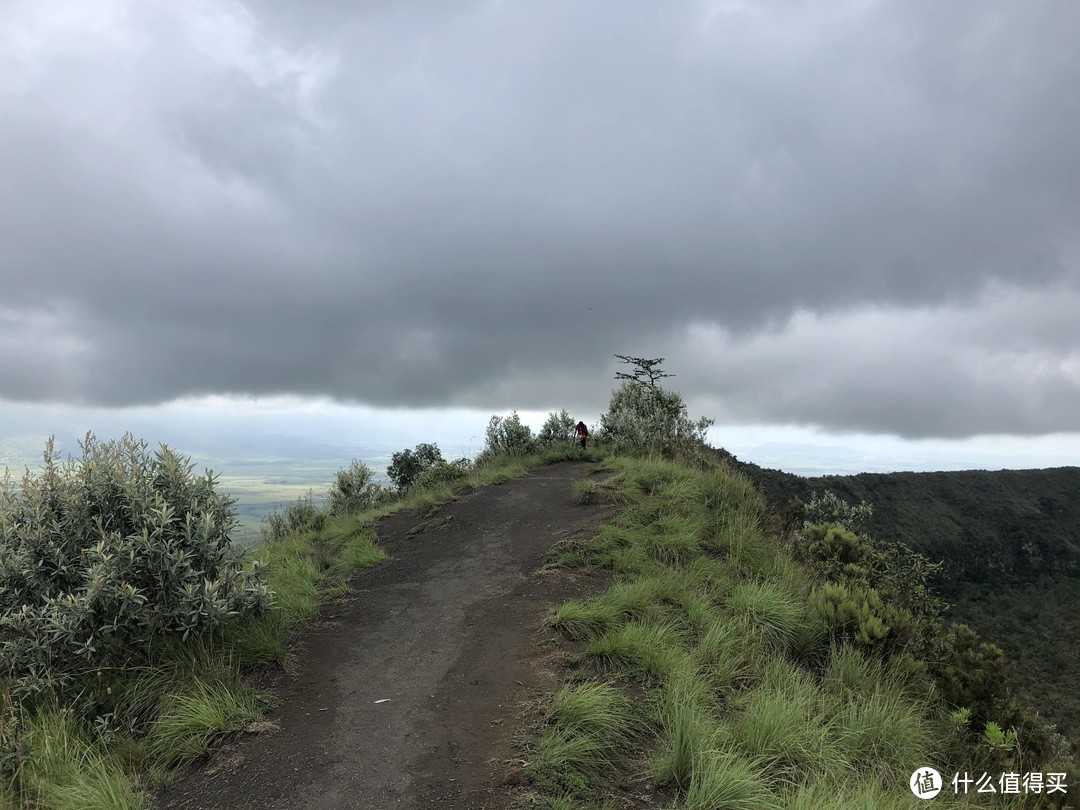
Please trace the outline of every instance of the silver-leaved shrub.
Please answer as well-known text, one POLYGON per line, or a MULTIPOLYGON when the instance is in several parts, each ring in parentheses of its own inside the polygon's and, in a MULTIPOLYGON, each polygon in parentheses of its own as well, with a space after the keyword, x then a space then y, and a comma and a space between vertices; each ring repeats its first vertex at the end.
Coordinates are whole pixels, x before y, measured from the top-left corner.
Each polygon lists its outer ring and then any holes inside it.
POLYGON ((537 445, 543 448, 550 448, 559 444, 570 444, 574 442, 575 436, 575 421, 565 408, 560 411, 549 413, 536 438, 537 445))
POLYGON ((490 456, 511 455, 527 455, 535 450, 535 439, 529 426, 522 423, 519 415, 515 409, 508 417, 491 416, 485 433, 486 443, 484 452, 490 456))
POLYGON ((196 475, 190 460, 165 447, 155 452, 129 435, 118 441, 100 442, 91 433, 80 445, 82 457, 62 462, 50 439, 40 471, 27 471, 20 481, 6 479, 0 490, 0 678, 9 678, 14 692, 24 694, 78 684, 96 672, 145 662, 156 643, 170 636, 185 639, 207 633, 229 621, 266 610, 273 599, 257 562, 246 568, 241 551, 229 538, 237 524, 234 499, 216 491, 213 473, 196 475))
POLYGON ((693 453, 704 446, 708 429, 714 421, 705 417, 695 420, 689 417, 687 407, 679 394, 656 385, 630 380, 613 391, 607 412, 601 416, 601 427, 597 438, 624 452, 693 453))

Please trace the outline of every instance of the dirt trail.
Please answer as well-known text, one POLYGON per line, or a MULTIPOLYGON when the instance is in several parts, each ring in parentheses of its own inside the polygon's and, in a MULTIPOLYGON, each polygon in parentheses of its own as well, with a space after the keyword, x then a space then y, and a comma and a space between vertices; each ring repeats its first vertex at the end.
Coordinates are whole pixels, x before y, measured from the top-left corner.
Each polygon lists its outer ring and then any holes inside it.
POLYGON ((498 486, 485 488, 440 507, 435 516, 447 522, 411 537, 406 533, 422 519, 406 512, 380 522, 378 534, 389 559, 353 579, 351 595, 326 607, 322 620, 305 637, 296 671, 281 682, 281 705, 268 719, 281 726, 278 732, 244 736, 162 793, 155 808, 463 808, 503 808, 509 800, 503 781, 523 700, 538 690, 536 627, 546 608, 564 596, 565 585, 534 575, 545 551, 555 542, 589 530, 610 512, 573 503, 571 482, 591 472, 587 464, 558 464, 498 486))

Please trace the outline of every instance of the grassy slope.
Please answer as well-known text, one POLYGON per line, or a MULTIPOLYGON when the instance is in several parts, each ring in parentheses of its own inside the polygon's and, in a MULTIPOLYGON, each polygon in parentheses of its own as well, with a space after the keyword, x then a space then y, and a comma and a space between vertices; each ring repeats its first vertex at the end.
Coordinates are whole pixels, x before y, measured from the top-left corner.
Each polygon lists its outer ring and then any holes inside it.
MULTIPOLYGON (((551 625, 577 648, 570 682, 554 699, 526 757, 535 792, 521 800, 555 809, 621 806, 614 799, 654 786, 667 806, 685 808, 827 808, 919 806, 906 784, 915 767, 934 764, 942 773, 973 767, 966 745, 948 723, 946 710, 931 699, 931 683, 910 668, 882 661, 830 640, 807 600, 814 577, 765 531, 765 505, 746 479, 719 468, 703 472, 664 462, 614 459, 615 476, 602 483, 583 482, 579 497, 622 504, 625 508, 590 541, 554 550, 551 563, 568 566, 597 565, 614 570, 616 583, 593 599, 566 603, 552 613, 551 625)), ((950 796, 951 786, 936 799, 938 806, 966 806, 966 800, 950 796)))
POLYGON ((401 509, 423 510, 473 490, 526 474, 532 467, 577 456, 576 451, 555 452, 528 458, 500 457, 470 472, 464 479, 411 492, 407 496, 364 513, 334 516, 323 513, 283 540, 266 544, 254 555, 266 564, 268 580, 275 594, 275 607, 265 616, 234 625, 215 637, 163 646, 155 663, 138 672, 106 674, 98 688, 98 713, 108 719, 90 727, 68 707, 41 701, 32 707, 15 703, 0 683, 0 772, 11 776, 7 784, 0 783, 0 807, 34 807, 77 810, 145 808, 145 791, 172 778, 176 768, 196 759, 224 735, 243 729, 272 703, 273 698, 250 687, 246 676, 260 667, 286 664, 291 656, 290 637, 299 624, 314 615, 321 601, 347 593, 349 579, 359 569, 378 564, 384 553, 377 547, 374 526, 376 519, 401 509))
POLYGON ((1080 612, 1080 468, 1070 467, 1043 470, 870 474, 805 478, 737 461, 736 466, 779 506, 792 496, 807 500, 814 491, 832 490, 849 502, 866 500, 875 506, 871 532, 881 539, 902 542, 936 560, 943 560, 951 579, 941 583, 944 595, 953 604, 952 619, 970 624, 987 639, 1002 647, 1016 663, 1026 699, 1076 740, 1080 735, 1080 639, 1075 621, 1080 612))

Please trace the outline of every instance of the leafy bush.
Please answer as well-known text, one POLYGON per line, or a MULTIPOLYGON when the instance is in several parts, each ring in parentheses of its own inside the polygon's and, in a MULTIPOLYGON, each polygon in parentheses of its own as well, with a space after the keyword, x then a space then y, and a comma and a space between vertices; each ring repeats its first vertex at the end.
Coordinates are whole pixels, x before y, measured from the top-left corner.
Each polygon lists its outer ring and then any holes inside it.
POLYGON ((314 498, 313 492, 309 490, 307 494, 298 498, 295 502, 280 509, 275 509, 266 515, 261 531, 264 542, 281 541, 290 534, 306 526, 322 513, 314 498))
POLYGON ((940 575, 941 567, 901 543, 885 543, 866 535, 859 535, 839 524, 811 524, 801 535, 803 553, 830 582, 838 583, 858 593, 875 592, 884 604, 883 618, 890 628, 890 646, 896 649, 903 648, 922 659, 936 655, 935 640, 941 635, 946 604, 934 591, 930 581, 940 575))
POLYGON ((407 449, 393 454, 391 464, 387 469, 387 475, 395 485, 402 490, 410 489, 416 482, 418 477, 426 470, 434 465, 444 462, 441 452, 435 443, 420 443, 411 451, 407 449))
POLYGON ((486 430, 486 452, 492 455, 526 455, 533 452, 535 446, 535 442, 531 429, 522 423, 515 409, 509 417, 492 416, 486 430))
POLYGON ((835 524, 814 524, 807 527, 806 532, 809 553, 815 560, 836 568, 838 573, 846 570, 853 573, 865 570, 860 564, 866 561, 870 551, 867 545, 855 533, 841 525, 835 524))
POLYGON ((825 583, 810 594, 810 602, 830 630, 839 637, 851 639, 864 646, 871 647, 886 639, 891 629, 886 622, 886 608, 877 592, 871 589, 861 590, 852 590, 841 584, 825 583))
POLYGON ((229 538, 237 523, 233 499, 216 491, 214 474, 194 475, 191 462, 166 447, 150 454, 145 443, 127 435, 120 441, 100 442, 91 433, 81 444, 81 458, 61 464, 50 439, 40 473, 26 472, 18 486, 7 480, 0 493, 0 674, 11 679, 14 694, 25 695, 82 681, 93 672, 146 660, 154 644, 164 636, 199 636, 235 618, 264 611, 272 601, 258 565, 245 571, 241 551, 229 538))
POLYGON ((549 448, 553 445, 561 443, 572 443, 575 438, 575 421, 565 409, 557 412, 550 412, 547 419, 541 428, 536 440, 538 445, 542 448, 549 448))
POLYGON ((973 714, 974 725, 981 726, 993 717, 1004 717, 1007 722, 1014 720, 1009 709, 1010 700, 1015 688, 1015 678, 1002 650, 995 645, 983 642, 980 636, 971 628, 962 623, 953 626, 940 642, 941 656, 935 664, 935 673, 943 698, 952 705, 969 709, 973 714))
POLYGON ((628 452, 665 452, 670 454, 697 450, 704 446, 706 433, 713 420, 706 418, 690 420, 687 408, 680 395, 657 386, 631 380, 614 390, 610 399, 608 412, 602 415, 599 438, 612 444, 616 449, 628 452))
POLYGON ((328 491, 327 504, 329 512, 333 515, 348 514, 363 511, 379 504, 387 499, 392 493, 374 480, 374 473, 367 465, 355 459, 349 466, 338 471, 334 482, 328 491))
POLYGON ((868 531, 873 515, 873 506, 869 503, 861 500, 856 506, 849 503, 830 490, 826 490, 820 497, 814 492, 809 500, 803 507, 804 527, 808 527, 812 524, 838 524, 853 533, 864 534, 868 531))
POLYGON ((459 462, 468 460, 460 459, 453 463, 448 463, 442 460, 424 469, 415 480, 414 486, 420 488, 453 482, 465 477, 467 473, 467 467, 459 462))

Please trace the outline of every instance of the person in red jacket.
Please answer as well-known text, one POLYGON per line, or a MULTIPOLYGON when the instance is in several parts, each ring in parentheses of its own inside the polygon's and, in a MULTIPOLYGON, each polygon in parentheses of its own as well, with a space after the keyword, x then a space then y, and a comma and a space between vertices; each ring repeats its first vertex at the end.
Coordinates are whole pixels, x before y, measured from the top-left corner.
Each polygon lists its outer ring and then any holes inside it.
POLYGON ((583 450, 585 449, 589 432, 584 422, 579 421, 575 428, 577 440, 580 446, 583 450))

